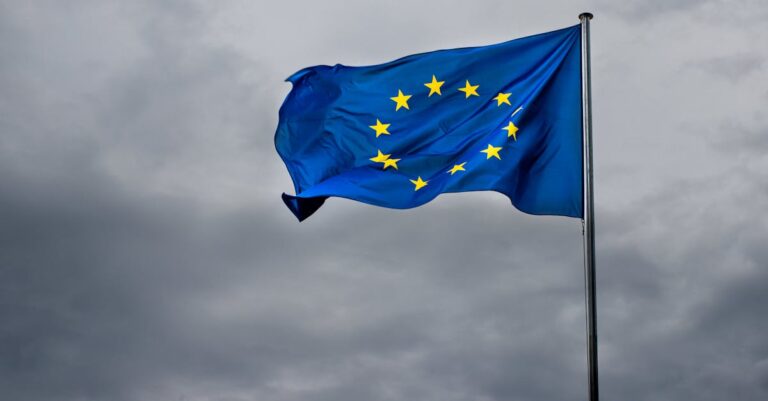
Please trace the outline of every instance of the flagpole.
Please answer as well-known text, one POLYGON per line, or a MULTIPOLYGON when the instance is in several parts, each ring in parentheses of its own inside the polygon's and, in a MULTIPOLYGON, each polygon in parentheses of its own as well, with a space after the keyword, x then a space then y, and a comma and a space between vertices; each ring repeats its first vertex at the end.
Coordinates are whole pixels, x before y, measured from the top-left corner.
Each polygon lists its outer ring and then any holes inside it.
POLYGON ((594 222, 593 185, 592 132, 591 93, 590 44, 590 21, 594 16, 590 13, 586 12, 579 15, 581 30, 582 116, 583 130, 583 194, 584 216, 583 220, 585 289, 587 345, 588 379, 589 401, 599 401, 598 380, 597 333, 596 311, 594 222))

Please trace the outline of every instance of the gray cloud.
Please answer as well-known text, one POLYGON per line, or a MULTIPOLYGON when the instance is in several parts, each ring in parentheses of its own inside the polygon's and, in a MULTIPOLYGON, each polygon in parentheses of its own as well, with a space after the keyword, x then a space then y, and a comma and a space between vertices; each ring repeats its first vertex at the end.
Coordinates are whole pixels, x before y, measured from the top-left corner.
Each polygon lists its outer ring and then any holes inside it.
POLYGON ((736 121, 728 121, 723 123, 712 137, 713 145, 731 155, 745 157, 754 160, 764 158, 768 151, 768 125, 761 126, 759 123, 736 121))
POLYGON ((652 0, 648 1, 636 0, 619 2, 596 1, 599 10, 619 17, 634 25, 642 25, 647 29, 652 29, 654 21, 664 21, 701 20, 716 24, 737 25, 744 23, 756 23, 766 16, 768 12, 768 8, 761 0, 736 0, 732 1, 720 0, 652 0))
MULTIPOLYGON (((159 2, 123 4, 87 1, 0 5, 0 261, 0 395, 15 400, 441 400, 445 401, 583 399, 586 389, 580 223, 573 219, 528 216, 515 211, 504 197, 491 193, 451 194, 415 210, 394 211, 334 198, 308 221, 298 225, 278 197, 292 185, 272 145, 278 107, 289 86, 281 81, 300 67, 321 63, 372 64, 417 51, 492 42, 575 23, 575 16, 590 5, 552 7, 492 1, 482 8, 465 2, 390 3, 227 4, 214 7, 199 3, 159 2)), ((738 24, 746 14, 763 15, 764 5, 746 2, 738 13, 717 2, 595 6, 594 43, 598 253, 598 309, 602 390, 605 399, 676 400, 765 399, 768 392, 768 343, 765 324, 768 220, 767 159, 761 154, 766 100, 762 62, 768 55, 758 39, 768 36, 764 25, 738 24), (653 31, 628 17, 636 13, 657 13, 653 31), (700 45, 717 37, 717 47, 700 45)))
POLYGON ((764 64, 765 60, 761 56, 752 54, 740 54, 736 55, 710 58, 697 62, 691 63, 690 67, 701 70, 707 73, 725 78, 732 82, 736 82, 743 79, 749 79, 752 73, 760 70, 764 64))
POLYGON ((669 1, 655 0, 649 1, 634 1, 622 2, 621 4, 608 2, 602 5, 610 11, 616 12, 624 18, 642 21, 654 18, 661 17, 681 12, 689 12, 698 8, 703 7, 709 3, 713 3, 713 1, 687 0, 675 0, 669 1))

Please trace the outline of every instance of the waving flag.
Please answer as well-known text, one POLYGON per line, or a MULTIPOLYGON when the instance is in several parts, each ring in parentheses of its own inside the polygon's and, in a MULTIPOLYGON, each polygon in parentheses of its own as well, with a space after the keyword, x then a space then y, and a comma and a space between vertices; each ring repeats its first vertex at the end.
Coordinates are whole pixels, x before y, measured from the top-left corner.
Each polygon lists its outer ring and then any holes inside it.
POLYGON ((275 140, 277 150, 285 163, 295 185, 295 196, 283 194, 284 202, 301 221, 316 211, 328 197, 343 197, 379 206, 402 209, 415 207, 430 201, 442 193, 491 190, 505 194, 519 210, 532 214, 583 217, 582 184, 582 156, 580 30, 577 26, 489 46, 437 51, 409 56, 384 64, 364 67, 318 66, 304 69, 287 78, 294 86, 282 105, 275 140))

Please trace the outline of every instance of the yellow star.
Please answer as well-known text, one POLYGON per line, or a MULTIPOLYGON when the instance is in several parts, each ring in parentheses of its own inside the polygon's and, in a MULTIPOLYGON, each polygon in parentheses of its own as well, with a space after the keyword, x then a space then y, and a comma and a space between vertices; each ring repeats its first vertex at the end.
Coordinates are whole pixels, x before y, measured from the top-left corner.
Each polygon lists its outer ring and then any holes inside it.
POLYGON ((383 169, 386 170, 387 167, 393 167, 397 170, 398 169, 397 162, 401 160, 402 159, 388 159, 384 161, 383 169))
POLYGON ((389 131, 388 133, 388 127, 392 124, 384 124, 378 119, 376 119, 376 124, 368 127, 372 128, 371 129, 375 130, 377 139, 380 135, 390 135, 389 131))
POLYGON ((401 90, 398 90, 398 95, 395 97, 391 97, 390 99, 396 102, 396 111, 397 111, 402 107, 409 110, 409 107, 407 102, 411 97, 411 95, 404 95, 401 90))
POLYGON ((516 134, 518 130, 518 126, 517 128, 514 123, 510 121, 507 127, 502 128, 502 129, 507 131, 508 133, 508 137, 512 136, 516 142, 516 134))
POLYGON ((466 162, 462 162, 464 163, 454 165, 448 172, 452 175, 459 171, 466 171, 463 166, 467 163, 466 162))
POLYGON ((486 153, 488 159, 492 158, 490 157, 495 157, 500 160, 501 159, 499 153, 499 151, 503 148, 501 147, 495 147, 489 144, 486 150, 481 150, 482 153, 486 153))
POLYGON ((428 181, 424 181, 420 176, 416 179, 418 180, 410 180, 415 186, 414 192, 415 191, 417 191, 427 185, 428 181))
POLYGON ((511 106, 511 104, 509 100, 509 98, 511 95, 511 93, 500 93, 493 99, 497 101, 497 106, 501 106, 502 103, 506 103, 506 104, 511 106))
POLYGON ((429 93, 428 97, 432 97, 432 94, 436 93, 441 96, 441 87, 444 83, 446 81, 437 81, 435 75, 433 75, 432 78, 432 82, 430 83, 425 83, 424 85, 430 89, 430 93, 429 93))
POLYGON ((464 88, 460 88, 457 90, 464 92, 465 94, 465 98, 469 98, 471 95, 478 96, 477 89, 480 85, 470 85, 470 83, 467 79, 464 88))
POLYGON ((379 149, 378 151, 378 155, 374 157, 369 159, 370 160, 374 162, 378 162, 383 163, 387 160, 390 158, 388 157, 392 154, 383 154, 379 149))

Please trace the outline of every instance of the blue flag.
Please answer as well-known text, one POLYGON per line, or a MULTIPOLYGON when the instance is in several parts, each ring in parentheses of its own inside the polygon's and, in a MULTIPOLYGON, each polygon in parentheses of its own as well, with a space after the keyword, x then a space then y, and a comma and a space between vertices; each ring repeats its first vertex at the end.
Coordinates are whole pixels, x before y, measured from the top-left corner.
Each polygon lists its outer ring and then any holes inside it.
POLYGON ((283 194, 283 200, 300 221, 316 211, 328 197, 343 197, 379 206, 402 209, 415 207, 430 201, 442 193, 491 190, 505 194, 519 210, 532 214, 583 217, 580 34, 579 25, 489 46, 438 51, 408 56, 388 63, 366 67, 318 66, 303 69, 287 79, 294 85, 280 110, 275 145, 293 180, 296 196, 283 194))

